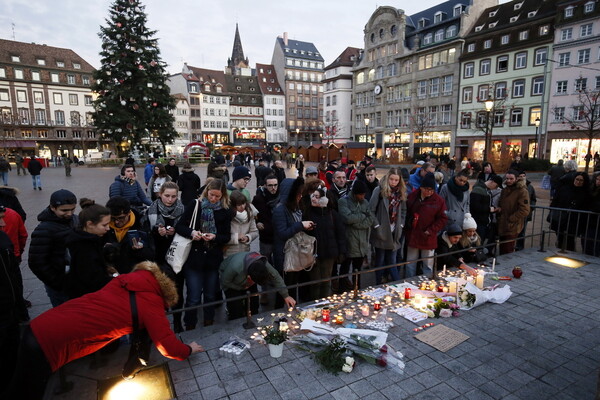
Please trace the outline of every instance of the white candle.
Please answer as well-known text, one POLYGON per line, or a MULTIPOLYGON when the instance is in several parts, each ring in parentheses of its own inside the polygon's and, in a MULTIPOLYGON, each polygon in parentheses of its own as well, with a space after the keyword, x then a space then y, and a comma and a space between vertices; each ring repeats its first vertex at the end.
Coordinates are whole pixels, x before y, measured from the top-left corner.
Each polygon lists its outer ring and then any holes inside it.
POLYGON ((456 293, 457 291, 457 283, 454 281, 449 283, 449 293, 456 293))
POLYGON ((494 256, 492 266, 492 271, 495 271, 496 258, 494 256))
POLYGON ((476 279, 476 285, 479 289, 483 289, 484 283, 484 273, 483 275, 482 271, 479 271, 477 276, 476 279))
POLYGON ((446 275, 446 265, 444 265, 443 268, 442 274, 445 275, 446 275))

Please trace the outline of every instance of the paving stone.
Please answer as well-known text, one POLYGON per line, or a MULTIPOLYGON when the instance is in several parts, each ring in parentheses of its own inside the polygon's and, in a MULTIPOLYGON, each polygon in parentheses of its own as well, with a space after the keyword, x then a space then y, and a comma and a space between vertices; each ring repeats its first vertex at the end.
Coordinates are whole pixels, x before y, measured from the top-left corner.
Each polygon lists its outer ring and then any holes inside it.
POLYGON ((394 384, 380 390, 380 393, 383 395, 388 399, 403 399, 409 396, 408 395, 400 386, 401 385, 394 384))
POLYGON ((335 390, 335 391, 330 392, 331 396, 336 400, 352 400, 360 398, 347 386, 335 390))
POLYGON ((247 384, 245 380, 240 377, 241 378, 235 378, 228 380, 224 383, 224 387, 228 395, 230 396, 233 394, 241 392, 249 389, 249 385, 247 384))
POLYGON ((213 372, 206 374, 196 378, 196 381, 200 389, 206 388, 215 384, 215 382, 219 382, 219 380, 218 376, 216 372, 213 372))
POLYGON ((377 389, 369 382, 365 379, 362 379, 362 380, 352 383, 348 386, 359 398, 363 398, 367 395, 377 391, 377 389))
POLYGON ((201 393, 204 399, 218 399, 226 396, 227 394, 224 388, 221 384, 216 384, 218 385, 214 385, 201 389, 201 393))
POLYGON ((389 398, 380 392, 373 392, 365 397, 364 400, 386 400, 389 398))
POLYGON ((278 377, 277 379, 271 381, 272 386, 273 386, 278 393, 283 393, 288 391, 294 388, 298 387, 298 386, 290 376, 286 374, 286 375, 278 377))
POLYGON ((281 399, 286 400, 301 400, 308 399, 302 391, 298 388, 295 388, 282 394, 281 395, 281 399))
POLYGON ((257 398, 253 395, 253 393, 248 389, 244 390, 233 394, 230 394, 228 397, 229 400, 253 400, 257 398))
POLYGON ((245 380, 248 386, 249 387, 250 387, 262 384, 267 383, 270 381, 268 379, 265 375, 263 371, 257 371, 252 373, 244 375, 243 379, 245 380))
POLYGON ((254 386, 252 385, 249 386, 252 393, 257 399, 277 399, 279 396, 277 392, 273 386, 269 383, 265 383, 263 384, 254 386))
POLYGON ((313 399, 311 398, 316 398, 323 395, 324 394, 329 392, 329 390, 324 387, 319 381, 315 381, 311 384, 309 385, 299 386, 302 391, 308 398, 313 399))
POLYGON ((171 376, 174 383, 175 383, 187 380, 193 379, 194 377, 193 371, 189 368, 184 368, 186 369, 180 369, 175 371, 171 371, 171 376))

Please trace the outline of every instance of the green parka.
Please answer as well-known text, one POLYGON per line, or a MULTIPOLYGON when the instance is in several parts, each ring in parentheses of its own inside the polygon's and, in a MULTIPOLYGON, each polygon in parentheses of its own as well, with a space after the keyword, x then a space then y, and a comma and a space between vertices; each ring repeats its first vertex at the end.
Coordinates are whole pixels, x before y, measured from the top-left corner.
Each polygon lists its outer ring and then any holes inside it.
POLYGON ((369 207, 369 203, 366 199, 359 202, 352 193, 338 200, 338 212, 342 219, 346 227, 347 252, 346 256, 349 258, 357 258, 367 256, 370 250, 369 239, 369 234, 370 228, 376 225, 376 219, 374 214, 369 207))

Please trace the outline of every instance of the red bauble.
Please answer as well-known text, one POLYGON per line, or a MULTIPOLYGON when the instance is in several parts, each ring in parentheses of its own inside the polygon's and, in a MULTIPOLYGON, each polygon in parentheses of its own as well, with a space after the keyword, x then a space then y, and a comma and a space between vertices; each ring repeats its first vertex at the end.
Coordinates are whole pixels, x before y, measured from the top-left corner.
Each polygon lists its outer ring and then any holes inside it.
POLYGON ((155 107, 158 105, 155 101, 152 105, 155 107))
POLYGON ((122 24, 119 22, 115 25, 120 28, 121 26, 122 28, 122 24))
POLYGON ((521 277, 523 273, 522 269, 519 267, 517 266, 513 268, 512 273, 514 277, 518 279, 521 278, 521 277))

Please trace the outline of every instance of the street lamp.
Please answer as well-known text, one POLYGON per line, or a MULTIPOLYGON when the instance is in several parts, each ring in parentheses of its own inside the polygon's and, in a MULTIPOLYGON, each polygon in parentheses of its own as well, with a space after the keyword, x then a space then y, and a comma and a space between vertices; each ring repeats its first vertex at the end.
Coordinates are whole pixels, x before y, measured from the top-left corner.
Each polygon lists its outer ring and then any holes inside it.
POLYGON ((300 129, 298 128, 296 128, 296 153, 298 153, 299 137, 300 129))
POLYGON ((486 162, 488 161, 488 154, 490 150, 491 144, 492 125, 490 123, 490 115, 494 106, 494 101, 490 94, 488 98, 484 103, 486 111, 486 115, 485 138, 485 142, 483 156, 483 161, 486 162))
POLYGON ((537 140, 536 147, 536 151, 537 155, 535 153, 534 155, 535 157, 536 155, 538 159, 541 159, 541 150, 540 152, 541 144, 541 135, 538 135, 539 131, 540 122, 540 118, 538 116, 535 120, 536 134, 536 142, 537 140))
MULTIPOLYGON (((368 128, 370 120, 367 116, 365 119, 364 117, 365 131, 365 142, 368 143, 369 143, 368 136, 368 128)), ((368 155, 368 150, 365 150, 367 155, 368 155)))

